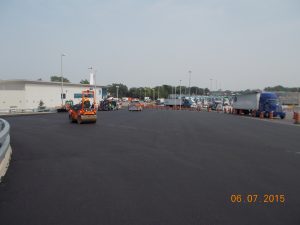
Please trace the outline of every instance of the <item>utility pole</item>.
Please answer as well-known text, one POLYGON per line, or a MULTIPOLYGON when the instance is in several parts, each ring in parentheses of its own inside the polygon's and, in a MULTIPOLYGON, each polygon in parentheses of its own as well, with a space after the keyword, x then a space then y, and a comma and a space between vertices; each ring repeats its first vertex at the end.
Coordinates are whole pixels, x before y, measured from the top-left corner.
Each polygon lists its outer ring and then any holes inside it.
POLYGON ((191 70, 187 72, 189 72, 189 98, 191 95, 191 85, 190 87, 191 79, 191 75, 192 71, 191 70))
POLYGON ((181 109, 181 105, 182 101, 181 96, 181 79, 180 81, 180 103, 179 101, 180 105, 180 111, 181 109))
POLYGON ((117 102, 118 100, 118 96, 119 86, 116 86, 117 92, 117 102))
POLYGON ((63 100, 64 98, 63 93, 63 56, 67 56, 65 54, 61 54, 61 104, 63 108, 63 100))

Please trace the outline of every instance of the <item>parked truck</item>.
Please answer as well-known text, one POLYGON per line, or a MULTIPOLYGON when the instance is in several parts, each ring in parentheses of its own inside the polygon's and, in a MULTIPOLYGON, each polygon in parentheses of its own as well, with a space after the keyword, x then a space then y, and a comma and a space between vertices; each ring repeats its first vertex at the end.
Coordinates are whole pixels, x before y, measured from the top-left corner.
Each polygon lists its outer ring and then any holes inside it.
POLYGON ((197 106, 194 100, 186 98, 181 98, 183 99, 166 99, 164 100, 164 104, 165 106, 169 106, 173 107, 176 106, 180 106, 181 104, 181 107, 188 108, 196 108, 197 106))
POLYGON ((262 113, 263 113, 264 117, 268 118, 271 112, 273 113, 273 117, 279 117, 282 119, 284 119, 286 115, 284 111, 283 113, 282 107, 276 94, 271 92, 263 92, 261 93, 255 93, 240 95, 236 95, 233 100, 233 108, 238 114, 242 113, 246 114, 250 114, 249 113, 253 115, 258 116, 262 113))

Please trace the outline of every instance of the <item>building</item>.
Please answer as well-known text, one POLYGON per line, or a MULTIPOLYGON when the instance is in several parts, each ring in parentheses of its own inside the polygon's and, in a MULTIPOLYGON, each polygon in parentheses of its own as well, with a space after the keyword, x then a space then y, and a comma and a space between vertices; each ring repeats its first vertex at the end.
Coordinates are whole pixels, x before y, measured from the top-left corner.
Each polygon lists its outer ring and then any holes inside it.
MULTIPOLYGON (((60 82, 31 81, 27 80, 0 80, 0 110, 19 109, 37 109, 41 101, 43 102, 45 107, 52 108, 61 106, 62 102, 61 97, 62 87, 60 82)), ((95 87, 87 84, 81 84, 63 83, 63 103, 67 100, 72 100, 75 104, 80 102, 81 98, 81 91, 93 88, 95 87)), ((103 86, 96 85, 96 101, 98 102, 107 96, 107 87, 103 86)))

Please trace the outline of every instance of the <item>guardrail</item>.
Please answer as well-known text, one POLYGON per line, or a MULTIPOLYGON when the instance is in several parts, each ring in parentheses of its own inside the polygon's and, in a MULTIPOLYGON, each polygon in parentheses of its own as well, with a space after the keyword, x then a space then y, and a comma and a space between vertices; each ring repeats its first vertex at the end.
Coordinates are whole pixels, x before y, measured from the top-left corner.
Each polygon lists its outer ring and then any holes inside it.
POLYGON ((10 126, 8 122, 2 119, 0 119, 0 183, 8 168, 11 157, 12 151, 10 144, 10 133, 9 135, 10 130, 10 126))

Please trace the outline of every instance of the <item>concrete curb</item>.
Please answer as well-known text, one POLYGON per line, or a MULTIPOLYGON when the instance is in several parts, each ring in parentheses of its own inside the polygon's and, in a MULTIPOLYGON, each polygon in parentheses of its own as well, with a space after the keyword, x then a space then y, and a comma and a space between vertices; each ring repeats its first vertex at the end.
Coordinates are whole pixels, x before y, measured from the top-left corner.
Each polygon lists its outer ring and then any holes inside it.
POLYGON ((6 153, 4 158, 0 163, 0 183, 2 182, 3 178, 5 175, 8 169, 10 163, 12 152, 11 146, 9 144, 9 147, 6 153))

